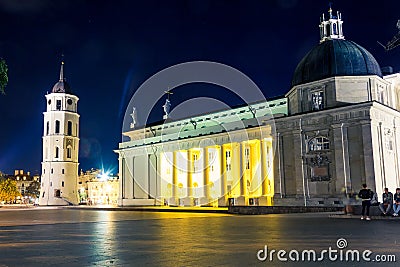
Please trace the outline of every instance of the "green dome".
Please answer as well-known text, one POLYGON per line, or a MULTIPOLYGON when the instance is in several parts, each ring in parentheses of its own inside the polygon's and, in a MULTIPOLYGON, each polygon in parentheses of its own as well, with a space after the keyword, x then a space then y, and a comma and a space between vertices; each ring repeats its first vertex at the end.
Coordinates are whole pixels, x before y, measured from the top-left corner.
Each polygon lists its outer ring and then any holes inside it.
POLYGON ((374 75, 382 77, 380 66, 372 55, 364 48, 354 42, 342 39, 332 39, 324 41, 312 49, 300 62, 296 68, 293 76, 291 85, 294 86, 311 82, 331 77, 340 76, 351 76, 374 75))

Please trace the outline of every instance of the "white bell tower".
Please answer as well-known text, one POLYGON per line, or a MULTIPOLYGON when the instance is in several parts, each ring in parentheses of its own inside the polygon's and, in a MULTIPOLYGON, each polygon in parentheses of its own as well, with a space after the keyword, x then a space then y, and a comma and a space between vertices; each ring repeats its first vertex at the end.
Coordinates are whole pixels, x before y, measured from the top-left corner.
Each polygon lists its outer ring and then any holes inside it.
POLYGON ((77 103, 79 98, 72 93, 70 88, 64 77, 64 62, 61 62, 60 79, 53 87, 51 93, 46 95, 46 104, 47 108, 44 114, 43 154, 41 182, 41 187, 39 199, 39 205, 47 206, 58 205, 74 205, 78 204, 78 194, 77 190, 78 174, 79 128, 79 115, 77 112, 77 103))

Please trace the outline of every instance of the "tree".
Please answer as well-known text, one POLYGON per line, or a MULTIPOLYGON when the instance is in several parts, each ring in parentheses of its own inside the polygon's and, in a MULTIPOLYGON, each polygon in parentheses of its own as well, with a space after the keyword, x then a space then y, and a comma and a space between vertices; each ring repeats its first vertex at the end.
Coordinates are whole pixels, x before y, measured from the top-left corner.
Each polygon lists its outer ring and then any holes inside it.
POLYGON ((7 203, 12 203, 16 198, 17 197, 21 195, 17 189, 16 181, 14 181, 10 179, 7 179, 5 180, 0 181, 0 201, 3 201, 7 203))
POLYGON ((8 83, 8 67, 4 59, 0 58, 0 92, 1 94, 5 94, 5 89, 8 83))
POLYGON ((25 195, 28 196, 35 198, 38 198, 40 194, 40 182, 38 181, 34 181, 29 184, 25 191, 25 195))

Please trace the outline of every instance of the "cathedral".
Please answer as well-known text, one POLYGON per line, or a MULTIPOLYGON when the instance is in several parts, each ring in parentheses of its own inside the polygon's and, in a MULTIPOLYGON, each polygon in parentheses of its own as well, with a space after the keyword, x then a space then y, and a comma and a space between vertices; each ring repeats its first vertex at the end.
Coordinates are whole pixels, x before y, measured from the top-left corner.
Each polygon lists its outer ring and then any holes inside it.
POLYGON ((293 206, 343 206, 348 195, 359 190, 364 182, 380 196, 384 187, 394 189, 400 186, 400 131, 396 129, 400 122, 400 73, 383 73, 377 61, 364 47, 344 38, 341 13, 330 11, 321 17, 320 24, 320 42, 305 55, 296 68, 292 78, 291 87, 284 97, 179 120, 167 120, 157 125, 151 125, 123 132, 129 139, 120 143, 117 151, 119 158, 120 192, 118 206, 144 205, 199 206, 260 205, 293 206), (236 127, 239 121, 242 127, 236 127))

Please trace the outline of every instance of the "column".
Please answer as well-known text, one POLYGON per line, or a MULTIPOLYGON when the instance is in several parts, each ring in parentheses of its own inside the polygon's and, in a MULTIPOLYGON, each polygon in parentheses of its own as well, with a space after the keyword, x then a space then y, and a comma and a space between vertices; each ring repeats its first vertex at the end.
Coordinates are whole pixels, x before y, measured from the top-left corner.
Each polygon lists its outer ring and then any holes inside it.
POLYGON ((125 185, 125 178, 126 180, 124 169, 125 162, 125 158, 122 156, 120 155, 124 152, 120 152, 119 165, 119 171, 121 175, 121 177, 119 185, 119 195, 118 204, 119 206, 123 206, 123 200, 125 197, 124 187, 125 185))
POLYGON ((173 154, 172 165, 172 196, 170 202, 171 205, 176 205, 177 191, 177 181, 178 177, 177 158, 177 151, 173 151, 172 154, 173 154))
POLYGON ((240 182, 240 195, 243 196, 247 196, 247 180, 246 173, 245 158, 245 154, 244 156, 245 150, 245 143, 241 142, 243 143, 240 143, 239 151, 240 155, 240 160, 241 170, 240 177, 241 175, 240 182))
POLYGON ((218 202, 218 206, 226 206, 227 204, 227 182, 226 163, 226 157, 225 152, 226 154, 226 149, 223 144, 220 147, 220 164, 221 178, 220 176, 221 182, 221 195, 219 198, 218 202))
POLYGON ((261 151, 261 163, 260 161, 261 166, 261 170, 262 186, 262 195, 264 196, 268 195, 269 191, 268 189, 269 179, 267 175, 267 171, 266 162, 268 158, 268 156, 266 152, 266 144, 265 140, 261 139, 260 141, 261 151))
POLYGON ((187 151, 187 197, 192 198, 193 196, 193 177, 192 179, 193 173, 193 158, 192 160, 193 154, 192 152, 189 148, 187 151))
POLYGON ((210 199, 210 195, 209 178, 209 170, 210 172, 209 163, 209 151, 207 147, 206 147, 204 148, 203 149, 203 177, 204 191, 204 195, 206 199, 206 201, 210 199))
MULTIPOLYGON (((361 122, 361 131, 363 142, 363 154, 364 166, 365 176, 366 182, 369 187, 372 187, 375 183, 375 179, 374 162, 373 153, 371 125, 369 121, 367 122, 361 122)), ((360 185, 353 185, 353 191, 357 190, 357 186, 360 187, 360 185)))

